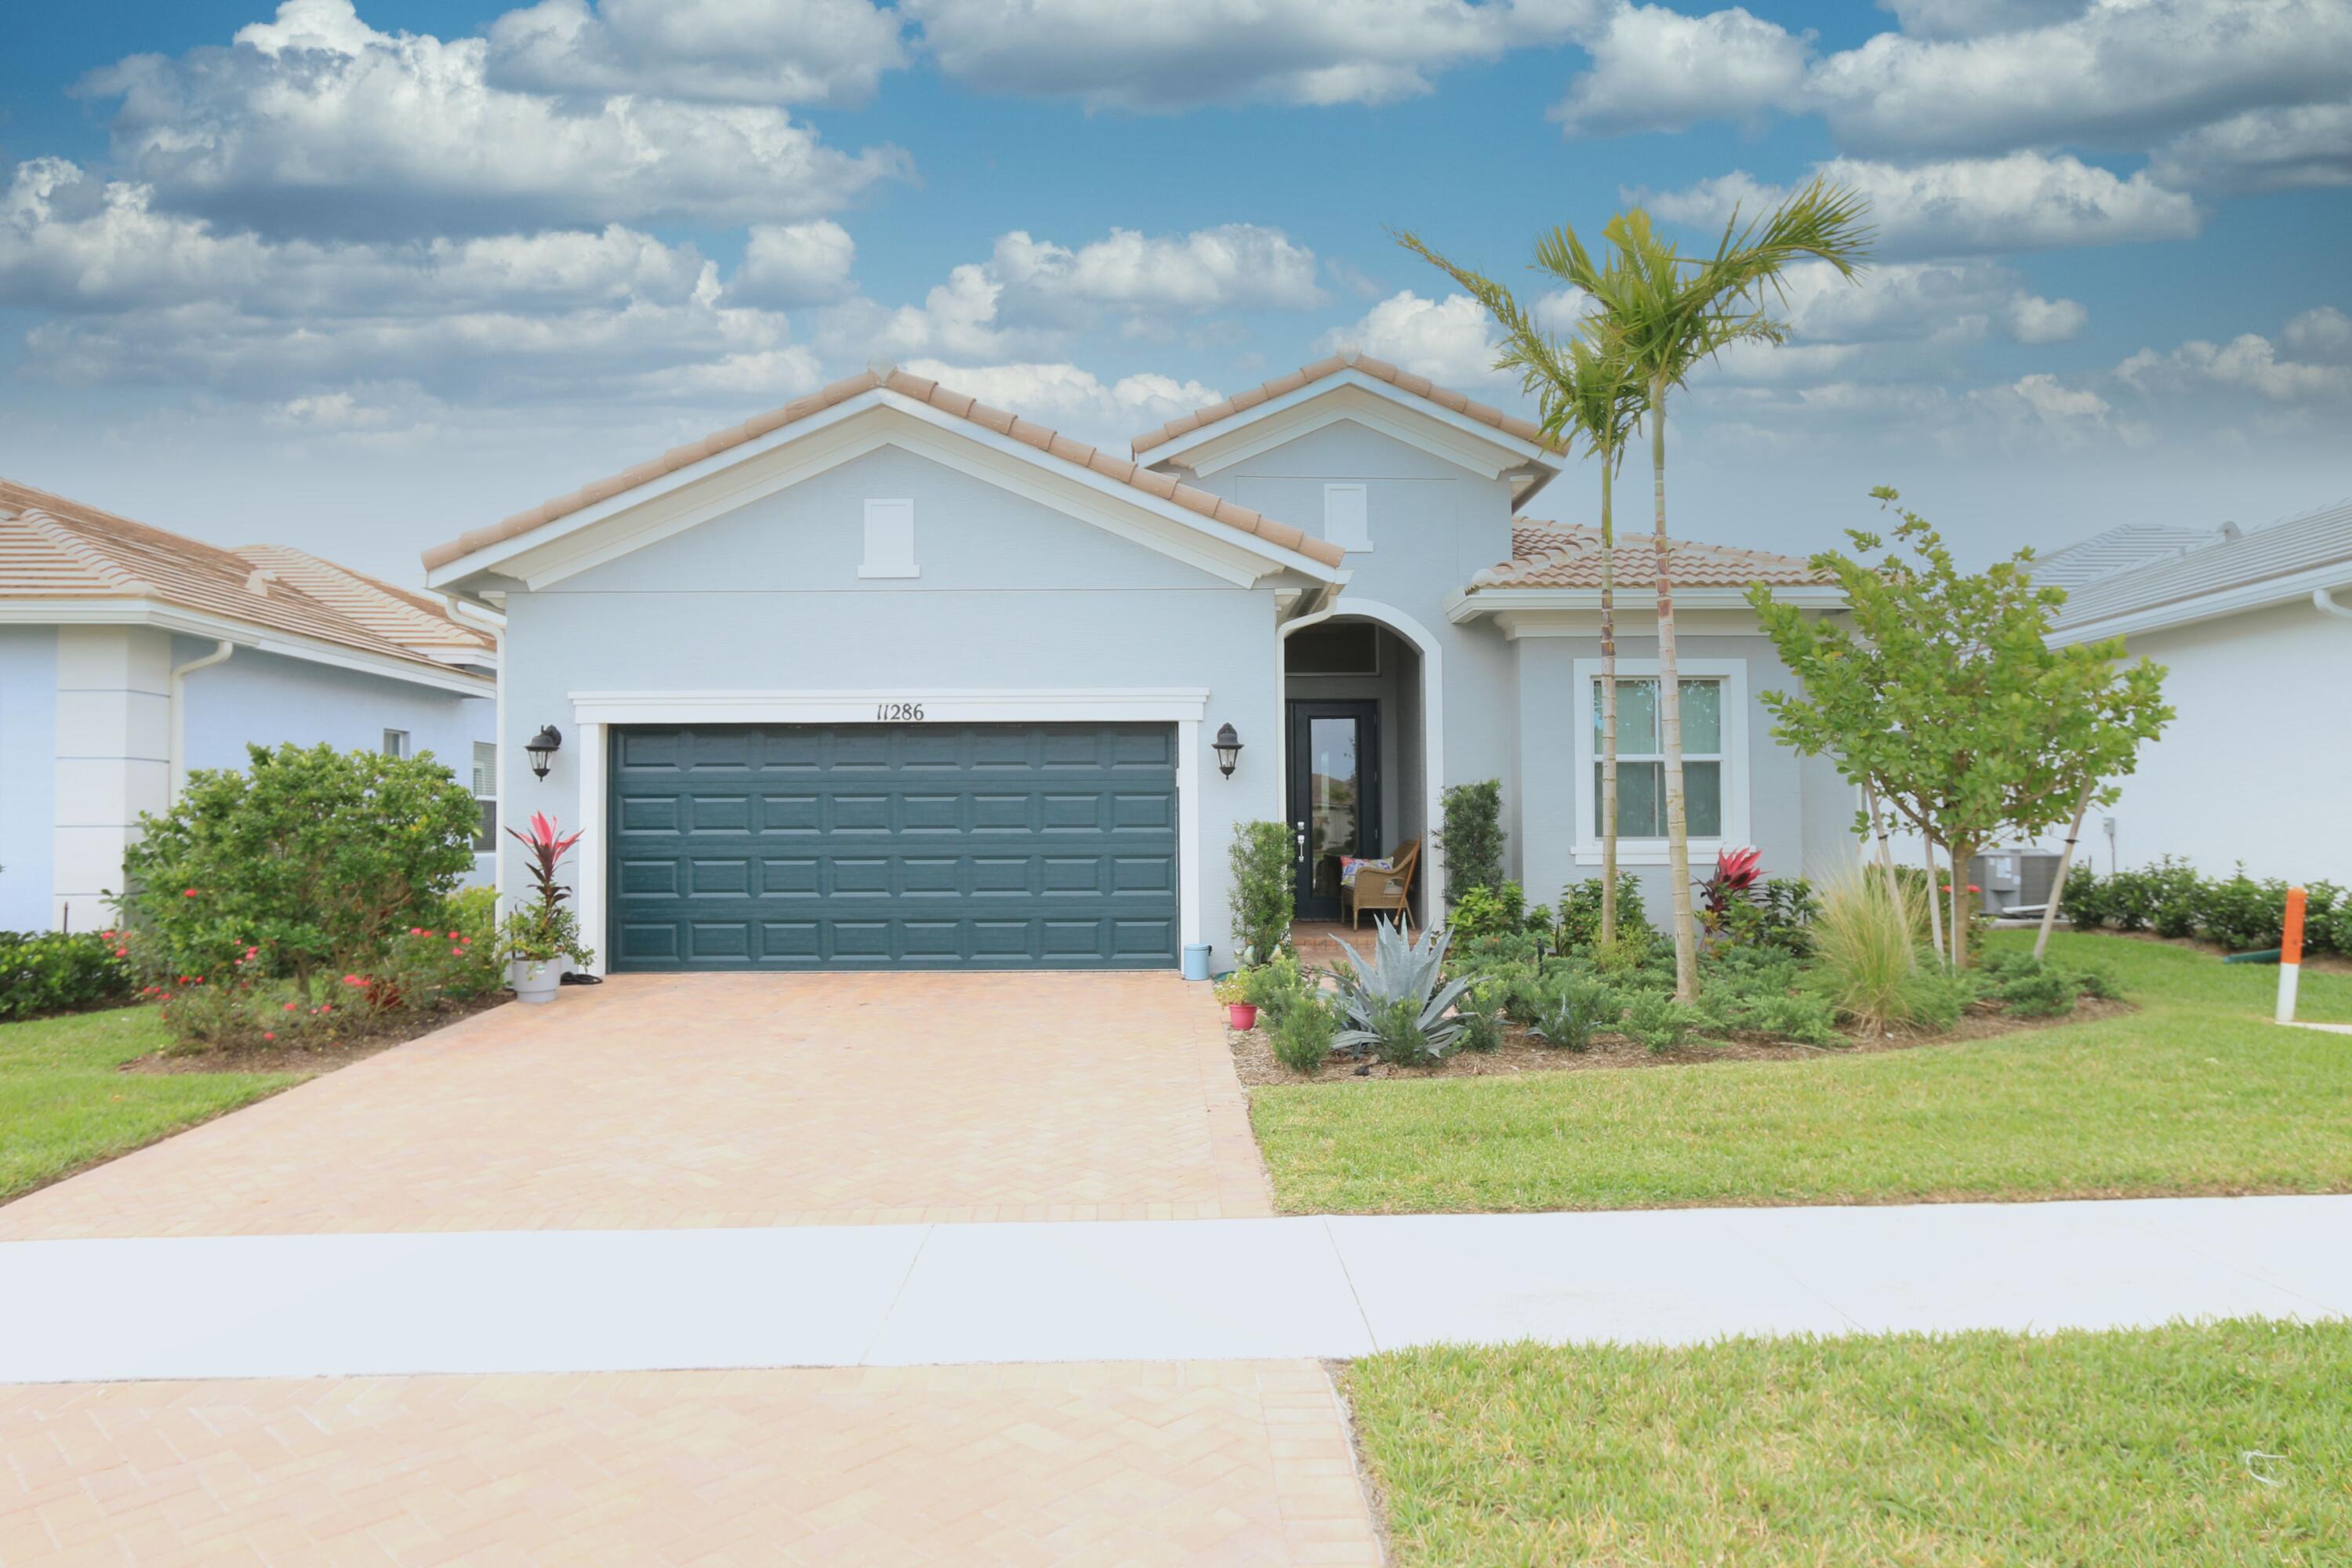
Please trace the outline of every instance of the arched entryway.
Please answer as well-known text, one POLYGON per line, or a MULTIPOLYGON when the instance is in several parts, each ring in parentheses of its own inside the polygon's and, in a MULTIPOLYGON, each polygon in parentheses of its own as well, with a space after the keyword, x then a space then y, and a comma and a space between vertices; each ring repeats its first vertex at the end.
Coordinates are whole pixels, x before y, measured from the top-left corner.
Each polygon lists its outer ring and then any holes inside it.
POLYGON ((1437 909, 1444 868, 1433 832, 1439 821, 1443 721, 1443 647, 1415 620, 1389 606, 1349 599, 1330 611, 1299 618, 1283 627, 1285 699, 1284 801, 1299 851, 1297 918, 1306 925, 1339 919, 1342 856, 1388 857, 1406 843, 1418 842, 1419 857, 1411 896, 1412 924, 1423 926, 1437 909))

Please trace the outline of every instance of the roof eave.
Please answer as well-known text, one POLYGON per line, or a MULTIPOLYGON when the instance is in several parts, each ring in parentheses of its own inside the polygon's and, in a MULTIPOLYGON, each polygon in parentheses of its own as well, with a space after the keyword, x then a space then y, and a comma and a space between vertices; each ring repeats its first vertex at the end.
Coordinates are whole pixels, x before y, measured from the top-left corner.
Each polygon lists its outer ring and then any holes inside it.
POLYGON ((257 651, 405 681, 468 696, 488 696, 496 690, 494 679, 446 666, 421 653, 395 656, 296 634, 152 598, 82 596, 54 597, 0 596, 0 625, 141 626, 194 637, 228 641, 257 651))
POLYGON ((1136 462, 1155 467, 1166 464, 1192 468, 1185 458, 1257 423, 1329 395, 1342 387, 1358 389, 1512 457, 1506 468, 1531 466, 1559 471, 1566 456, 1480 420, 1461 414, 1351 365, 1139 450, 1130 446, 1136 462))
MULTIPOLYGON (((1599 611, 1601 597, 1599 588, 1513 586, 1498 584, 1458 590, 1447 602, 1448 619, 1462 625, 1483 616, 1517 611, 1599 611)), ((1699 610, 1749 609, 1748 585, 1677 585, 1673 594, 1675 608, 1699 610)), ((1832 610, 1846 607, 1844 592, 1832 584, 1767 584, 1775 601, 1805 609, 1832 610)), ((1628 615, 1647 615, 1644 605, 1622 589, 1618 595, 1618 608, 1628 615)))

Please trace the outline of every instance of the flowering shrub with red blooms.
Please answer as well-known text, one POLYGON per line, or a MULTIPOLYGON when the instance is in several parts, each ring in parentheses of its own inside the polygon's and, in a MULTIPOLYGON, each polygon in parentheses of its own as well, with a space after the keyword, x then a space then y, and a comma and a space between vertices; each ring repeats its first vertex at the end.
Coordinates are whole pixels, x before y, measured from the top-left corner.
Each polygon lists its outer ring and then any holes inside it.
POLYGON ((436 1005, 444 1001, 464 1002, 498 989, 503 984, 495 942, 456 929, 415 927, 391 943, 381 961, 367 974, 347 973, 341 982, 354 1004, 376 1013, 436 1005))
POLYGON ((116 931, 78 933, 0 931, 0 1022, 121 1004, 132 1000, 134 980, 126 948, 116 931))

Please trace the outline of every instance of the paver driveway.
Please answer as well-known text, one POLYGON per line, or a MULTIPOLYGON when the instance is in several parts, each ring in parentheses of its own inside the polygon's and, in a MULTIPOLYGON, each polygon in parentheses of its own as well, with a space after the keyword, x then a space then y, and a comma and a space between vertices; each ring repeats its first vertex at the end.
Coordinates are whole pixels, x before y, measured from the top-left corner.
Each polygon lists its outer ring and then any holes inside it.
POLYGON ((0 1208, 0 1239, 563 1227, 612 1229, 920 1221, 1212 1218, 1269 1215, 1270 1197, 1213 1004, 1171 973, 620 976, 597 988, 568 988, 551 1007, 502 1006, 0 1208))

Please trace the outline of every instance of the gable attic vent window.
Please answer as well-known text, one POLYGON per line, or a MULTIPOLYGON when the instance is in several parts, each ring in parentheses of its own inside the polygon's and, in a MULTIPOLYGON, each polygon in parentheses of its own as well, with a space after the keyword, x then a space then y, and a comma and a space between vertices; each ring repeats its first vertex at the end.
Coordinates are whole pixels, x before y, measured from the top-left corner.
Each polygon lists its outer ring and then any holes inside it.
POLYGON ((1351 552, 1370 552, 1373 547, 1369 533, 1368 500, 1367 485, 1360 482, 1325 484, 1324 489, 1325 537, 1328 542, 1351 552))
POLYGON ((914 554, 913 503, 911 500, 867 500, 864 509, 864 554, 857 574, 862 578, 913 578, 919 575, 914 554))

